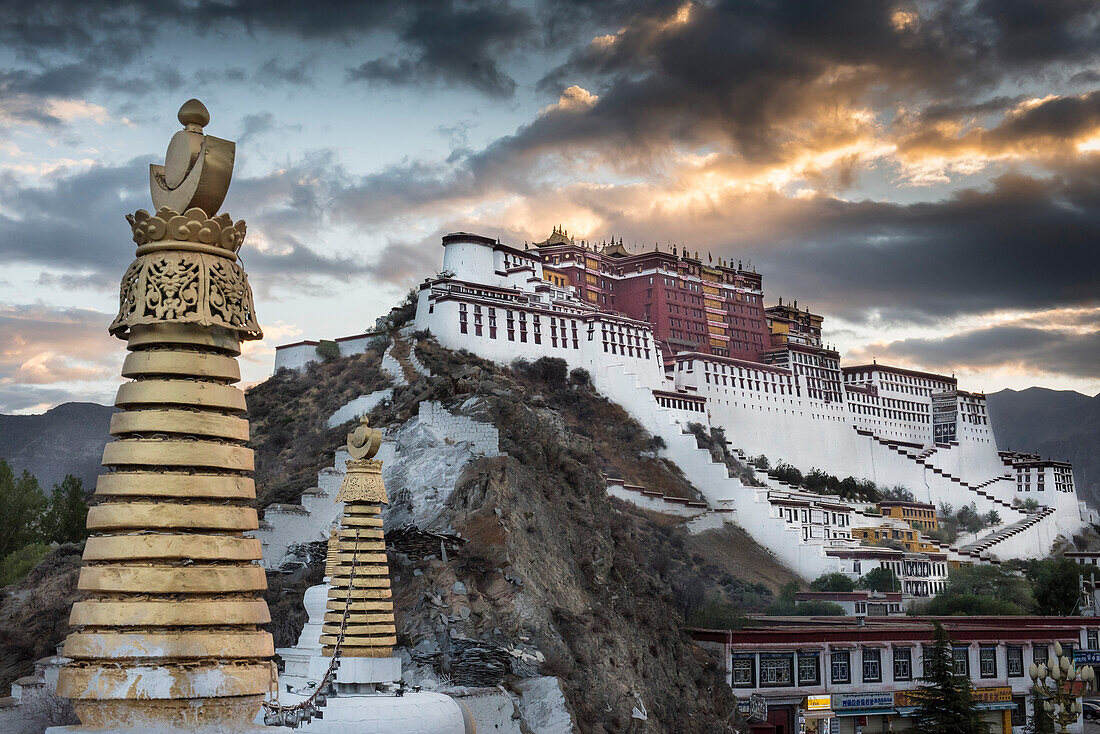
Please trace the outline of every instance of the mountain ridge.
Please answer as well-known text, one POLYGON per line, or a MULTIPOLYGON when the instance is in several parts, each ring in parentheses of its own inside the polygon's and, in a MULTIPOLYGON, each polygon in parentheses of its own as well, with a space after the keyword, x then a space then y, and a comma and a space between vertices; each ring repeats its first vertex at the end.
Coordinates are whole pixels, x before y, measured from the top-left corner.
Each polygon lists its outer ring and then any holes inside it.
POLYGON ((17 474, 25 470, 36 476, 43 490, 47 493, 69 473, 83 480, 86 489, 93 487, 100 470, 103 448, 109 439, 108 430, 111 415, 117 410, 113 407, 90 402, 71 402, 58 405, 41 414, 23 415, 0 415, 0 457, 12 465, 17 474))
POLYGON ((991 424, 999 449, 1039 453, 1044 459, 1072 462, 1078 495, 1091 506, 1100 508, 1100 394, 1093 396, 1070 390, 1056 390, 1036 386, 1021 390, 1006 389, 986 395, 991 424))

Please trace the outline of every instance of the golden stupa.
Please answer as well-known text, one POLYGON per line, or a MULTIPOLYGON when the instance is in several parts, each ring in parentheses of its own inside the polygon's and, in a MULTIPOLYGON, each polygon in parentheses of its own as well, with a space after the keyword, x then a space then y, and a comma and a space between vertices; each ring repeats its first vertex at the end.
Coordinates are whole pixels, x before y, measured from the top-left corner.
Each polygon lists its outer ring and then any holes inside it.
POLYGON ((244 535, 257 528, 257 512, 248 504, 255 496, 244 393, 238 388, 240 341, 261 338, 248 281, 237 255, 245 235, 245 224, 217 212, 228 190, 235 153, 234 143, 203 134, 210 115, 198 100, 189 100, 178 112, 184 128, 171 139, 164 166, 151 166, 150 179, 155 215, 142 211, 128 217, 138 251, 122 280, 119 313, 109 331, 128 343, 122 375, 131 380, 119 387, 110 432, 118 440, 106 446, 102 463, 108 471, 98 479, 78 588, 87 597, 73 605, 70 622, 77 629, 65 640, 64 655, 72 660, 60 672, 57 693, 71 699, 82 724, 77 731, 249 731, 275 676, 272 639, 260 626, 269 621, 260 541, 244 535))
POLYGON ((340 654, 347 657, 388 658, 396 642, 391 590, 380 506, 388 501, 381 473, 382 461, 373 458, 381 443, 382 431, 368 427, 366 418, 348 436, 347 448, 352 458, 347 463, 347 472, 335 500, 345 504, 339 527, 329 544, 326 567, 330 580, 329 600, 320 639, 323 656, 332 657, 343 628, 340 654))

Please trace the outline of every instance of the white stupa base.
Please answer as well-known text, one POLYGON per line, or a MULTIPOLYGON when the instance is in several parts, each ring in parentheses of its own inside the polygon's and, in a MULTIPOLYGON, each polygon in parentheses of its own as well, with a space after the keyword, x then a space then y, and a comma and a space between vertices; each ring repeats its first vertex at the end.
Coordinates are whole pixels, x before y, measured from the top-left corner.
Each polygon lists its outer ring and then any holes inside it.
MULTIPOLYGON (((472 719, 458 702, 445 695, 428 692, 414 692, 399 697, 391 694, 359 695, 343 695, 328 698, 321 710, 323 718, 316 718, 297 727, 294 731, 309 734, 347 734, 351 732, 369 732, 373 734, 473 734, 476 730, 472 719)), ((279 700, 283 705, 291 705, 305 698, 283 693, 279 700)), ((262 731, 282 731, 271 728, 262 731)))
POLYGON ((266 726, 261 724, 253 724, 244 728, 237 727, 229 729, 223 727, 183 728, 156 726, 141 726, 121 728, 89 728, 82 725, 73 725, 49 727, 45 729, 45 734, 290 734, 293 730, 287 727, 266 726))

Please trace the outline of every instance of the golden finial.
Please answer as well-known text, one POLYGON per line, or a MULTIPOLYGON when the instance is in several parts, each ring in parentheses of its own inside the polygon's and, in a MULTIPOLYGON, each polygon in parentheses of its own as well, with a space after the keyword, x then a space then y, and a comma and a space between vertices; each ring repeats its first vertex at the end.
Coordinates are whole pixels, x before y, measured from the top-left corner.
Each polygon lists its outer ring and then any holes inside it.
POLYGON ((184 103, 176 116, 184 128, 173 136, 167 149, 164 165, 150 165, 150 187, 153 203, 157 210, 165 208, 180 212, 197 207, 213 218, 225 198, 230 184, 235 156, 235 143, 204 134, 203 127, 210 122, 210 114, 204 104, 195 98, 184 103))
POLYGON ((369 459, 377 453, 381 443, 383 432, 378 429, 370 428, 368 418, 363 416, 359 425, 347 435, 347 445, 349 454, 356 460, 369 459))

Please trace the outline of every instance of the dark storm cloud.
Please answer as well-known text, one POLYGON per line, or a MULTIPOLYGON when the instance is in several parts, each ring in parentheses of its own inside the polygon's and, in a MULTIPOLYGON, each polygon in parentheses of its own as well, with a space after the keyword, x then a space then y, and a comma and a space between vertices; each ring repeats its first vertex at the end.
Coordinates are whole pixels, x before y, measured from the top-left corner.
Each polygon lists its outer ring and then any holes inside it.
POLYGON ((1031 328, 1009 325, 962 332, 941 338, 913 338, 872 345, 856 350, 855 357, 869 359, 873 357, 883 361, 917 364, 927 369, 946 370, 961 368, 976 370, 1009 366, 1028 372, 1064 375, 1077 378, 1094 379, 1100 377, 1100 331, 1085 333, 1054 328, 1031 328))
POLYGON ((1000 177, 990 191, 967 190, 943 201, 903 205, 875 202, 821 201, 806 205, 791 235, 755 244, 756 260, 771 282, 796 294, 816 311, 841 315, 856 321, 935 322, 941 319, 1002 309, 1047 309, 1100 304, 1100 167, 1100 161, 1049 180, 1015 175, 1000 177))
MULTIPOLYGON (((500 59, 525 40, 533 26, 529 10, 494 0, 445 1, 432 0, 398 3, 364 2, 357 0, 312 3, 284 0, 239 0, 190 2, 186 0, 119 0, 111 3, 80 0, 15 0, 0 7, 0 43, 18 54, 26 67, 5 72, 14 77, 6 82, 0 77, 0 90, 39 96, 76 96, 104 87, 141 94, 154 63, 147 60, 140 69, 133 63, 156 42, 164 43, 171 34, 199 32, 230 37, 244 33, 315 42, 330 41, 353 48, 367 40, 393 39, 384 43, 369 43, 372 48, 398 43, 398 53, 384 56, 348 50, 341 55, 369 56, 360 66, 349 69, 348 77, 404 84, 446 83, 467 85, 492 96, 511 96, 516 83, 503 68, 500 59)), ((249 75, 260 84, 304 84, 310 82, 309 61, 288 61, 276 56, 258 62, 249 75)), ((165 66, 162 77, 172 71, 165 66)))
MULTIPOLYGON (((148 180, 148 161, 158 158, 148 154, 119 167, 96 166, 75 172, 61 171, 51 175, 42 186, 29 186, 11 175, 0 176, 0 197, 10 211, 20 212, 18 217, 0 214, 0 267, 7 264, 43 265, 52 269, 48 279, 75 278, 72 282, 92 286, 106 280, 115 281, 133 257, 134 247, 124 214, 142 208, 150 211, 149 192, 143 182, 148 180)), ((318 169, 330 157, 322 155, 268 175, 236 179, 225 209, 232 215, 238 206, 247 211, 251 239, 247 239, 241 256, 248 261, 249 272, 262 274, 269 287, 274 284, 300 285, 318 278, 350 279, 370 272, 367 266, 347 256, 320 253, 308 243, 322 226, 330 192, 325 187, 339 185, 318 169), (266 250, 256 247, 257 239, 271 246, 266 250)))
POLYGON ((380 81, 395 84, 421 84, 425 81, 433 81, 466 84, 488 95, 509 98, 514 92, 517 84, 502 68, 499 60, 524 40, 531 28, 531 19, 526 12, 498 2, 478 2, 467 4, 444 2, 409 3, 394 15, 406 14, 407 18, 396 30, 409 56, 395 59, 383 58, 372 59, 348 71, 349 79, 380 81))
POLYGON ((867 0, 759 2, 725 1, 695 5, 679 23, 666 15, 639 15, 608 40, 589 44, 543 80, 544 89, 555 89, 587 79, 601 99, 587 112, 532 131, 523 142, 530 147, 571 138, 643 144, 729 140, 743 156, 767 159, 789 135, 782 124, 802 118, 810 122, 820 109, 863 101, 887 108, 901 101, 945 105, 962 103, 1004 81, 1017 81, 1043 73, 1057 74, 1064 65, 1094 63, 1100 56, 1100 7, 1095 2, 1020 0, 973 5, 949 2, 916 6, 867 0))

